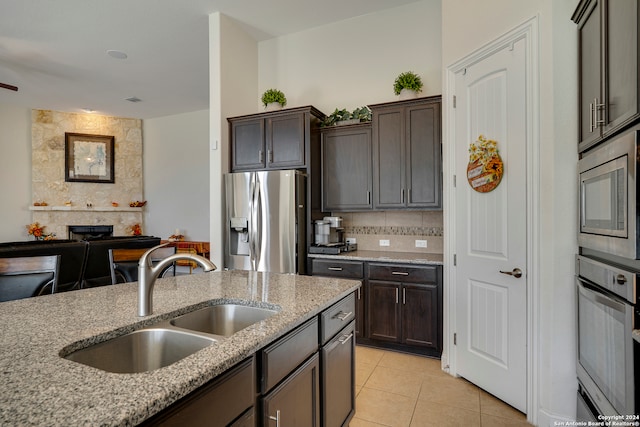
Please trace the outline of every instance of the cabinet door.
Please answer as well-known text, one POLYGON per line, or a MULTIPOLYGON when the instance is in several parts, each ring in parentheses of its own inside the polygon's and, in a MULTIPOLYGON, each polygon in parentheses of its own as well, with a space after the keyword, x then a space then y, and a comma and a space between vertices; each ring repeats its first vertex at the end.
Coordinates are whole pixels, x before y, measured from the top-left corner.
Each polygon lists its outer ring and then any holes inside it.
POLYGON ((216 427, 226 426, 243 413, 243 417, 252 411, 244 412, 254 405, 255 395, 255 369, 254 358, 252 357, 193 392, 141 424, 143 426, 149 426, 176 427, 188 425, 204 425, 216 427))
POLYGON ((263 427, 284 426, 301 426, 316 427, 320 425, 319 364, 318 354, 316 352, 312 357, 293 373, 282 383, 262 399, 262 423, 263 427))
POLYGON ((297 168, 305 166, 305 117, 304 113, 294 113, 285 115, 271 117, 266 120, 267 167, 275 169, 297 168))
POLYGON ((406 198, 408 207, 441 208, 441 198, 442 186, 441 179, 442 173, 441 169, 440 102, 406 108, 406 127, 407 131, 406 152, 407 193, 406 198))
POLYGON ((322 205, 323 211, 353 211, 371 209, 371 189, 372 185, 371 164, 371 130, 369 126, 340 130, 332 130, 323 132, 321 145, 322 155, 322 205))
POLYGON ((638 21, 638 0, 609 0, 606 4, 606 12, 604 16, 604 41, 605 45, 604 94, 606 109, 600 113, 606 124, 604 128, 604 136, 613 133, 638 115, 638 21))
POLYGON ((440 350, 439 345, 439 330, 441 323, 439 320, 439 290, 437 284, 421 285, 408 285, 404 284, 402 288, 402 302, 403 306, 402 315, 402 342, 406 344, 432 348, 440 350))
POLYGON ((368 338, 378 340, 395 342, 399 342, 401 338, 400 333, 400 306, 399 302, 400 294, 400 284, 395 282, 390 282, 374 280, 369 280, 367 289, 368 295, 368 322, 367 326, 368 332, 368 338))
POLYGON ((229 426, 232 427, 255 427, 256 424, 255 419, 254 410, 255 409, 251 408, 239 418, 229 426))
POLYGON ((232 142, 231 153, 232 157, 231 166, 232 171, 255 170, 265 168, 264 133, 264 119, 254 119, 232 122, 231 127, 232 142))
POLYGON ((365 289, 362 285, 356 292, 356 317, 355 332, 356 338, 366 337, 366 333, 365 296, 365 289))
POLYGON ((403 106, 391 109, 385 109, 373 112, 372 122, 374 127, 374 142, 373 146, 374 152, 374 204, 374 208, 390 208, 405 207, 405 196, 405 131, 404 110, 403 106))
POLYGON ((601 66, 602 62, 601 29, 601 16, 602 0, 592 0, 578 24, 579 50, 579 133, 579 148, 581 152, 596 143, 600 138, 600 128, 596 127, 595 119, 597 104, 602 103, 601 90, 601 66))
POLYGON ((321 352, 322 374, 322 385, 321 389, 322 399, 322 427, 342 427, 355 411, 355 366, 354 321, 349 326, 345 327, 337 336, 323 347, 321 352))

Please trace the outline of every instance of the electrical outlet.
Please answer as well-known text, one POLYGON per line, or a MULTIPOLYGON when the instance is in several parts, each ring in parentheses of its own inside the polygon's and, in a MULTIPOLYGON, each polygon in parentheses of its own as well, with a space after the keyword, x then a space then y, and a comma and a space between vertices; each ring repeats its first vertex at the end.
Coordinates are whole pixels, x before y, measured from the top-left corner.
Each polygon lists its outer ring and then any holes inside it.
POLYGON ((385 239, 380 239, 379 242, 379 246, 384 247, 386 247, 390 246, 390 241, 385 239))
POLYGON ((415 247, 418 248, 427 248, 427 240, 415 240, 415 247))
POLYGON ((348 237, 350 238, 346 238, 346 243, 349 244, 356 244, 357 242, 355 237, 348 237))

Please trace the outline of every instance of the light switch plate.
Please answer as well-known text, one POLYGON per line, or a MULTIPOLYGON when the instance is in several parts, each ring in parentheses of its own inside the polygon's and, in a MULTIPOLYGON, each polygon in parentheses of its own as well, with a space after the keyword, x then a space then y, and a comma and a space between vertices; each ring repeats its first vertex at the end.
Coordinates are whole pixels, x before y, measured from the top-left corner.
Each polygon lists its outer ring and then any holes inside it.
POLYGON ((357 242, 355 237, 348 237, 350 238, 346 238, 346 243, 349 244, 356 244, 357 242))
POLYGON ((415 247, 418 248, 427 248, 427 240, 415 240, 415 247))
POLYGON ((383 247, 386 246, 386 247, 390 246, 390 241, 385 239, 380 239, 379 242, 379 246, 383 247))

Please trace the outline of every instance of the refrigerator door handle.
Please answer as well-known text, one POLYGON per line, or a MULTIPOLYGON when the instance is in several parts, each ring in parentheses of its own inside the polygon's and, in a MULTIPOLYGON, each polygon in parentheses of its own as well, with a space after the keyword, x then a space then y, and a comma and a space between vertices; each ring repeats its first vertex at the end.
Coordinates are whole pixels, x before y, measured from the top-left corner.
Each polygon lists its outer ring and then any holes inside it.
POLYGON ((264 220, 263 218, 262 193, 262 187, 264 184, 260 181, 258 172, 256 173, 255 199, 254 214, 256 219, 255 223, 254 238, 254 245, 255 265, 254 270, 257 271, 261 261, 261 257, 262 237, 263 229, 262 225, 264 220))
POLYGON ((255 203, 256 181, 255 183, 256 177, 252 172, 250 180, 250 186, 249 209, 249 228, 248 232, 249 236, 249 244, 250 260, 253 270, 255 270, 255 231, 256 228, 255 223, 255 203))

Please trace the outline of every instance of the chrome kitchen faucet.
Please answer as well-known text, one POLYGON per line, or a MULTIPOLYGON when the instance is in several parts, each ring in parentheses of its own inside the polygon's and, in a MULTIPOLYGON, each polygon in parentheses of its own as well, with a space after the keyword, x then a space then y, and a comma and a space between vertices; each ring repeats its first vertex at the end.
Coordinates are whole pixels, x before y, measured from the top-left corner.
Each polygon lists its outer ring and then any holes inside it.
POLYGON ((152 295, 155 282, 160 273, 173 262, 180 260, 188 260, 193 261, 200 265, 205 272, 213 271, 217 268, 211 261, 201 256, 191 253, 177 253, 169 256, 159 261, 157 265, 153 266, 150 254, 157 249, 169 245, 167 243, 153 247, 141 256, 138 265, 138 316, 147 316, 152 314, 152 295))

